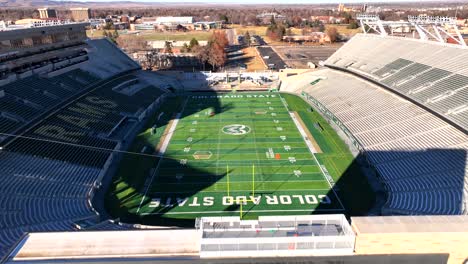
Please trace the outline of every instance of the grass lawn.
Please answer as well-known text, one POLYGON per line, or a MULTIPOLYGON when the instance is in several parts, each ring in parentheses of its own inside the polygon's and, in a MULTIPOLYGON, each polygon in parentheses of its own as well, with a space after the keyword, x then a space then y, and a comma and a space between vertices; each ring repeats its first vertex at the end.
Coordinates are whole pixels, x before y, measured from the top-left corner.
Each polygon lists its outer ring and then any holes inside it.
POLYGON ((298 96, 276 93, 252 93, 210 94, 198 93, 168 100, 133 143, 132 151, 139 152, 145 146, 156 146, 163 133, 171 140, 162 158, 128 155, 124 159, 109 191, 106 204, 109 213, 126 221, 153 223, 163 220, 169 223, 178 219, 190 220, 202 216, 240 215, 241 210, 243 217, 254 218, 260 215, 307 214, 316 213, 342 213, 359 214, 366 211, 372 202, 372 194, 359 170, 353 162, 353 158, 346 146, 318 113, 307 111, 311 107, 298 96), (312 154, 288 111, 296 111, 323 152, 312 154), (172 124, 173 133, 168 133, 167 122, 175 116, 166 113, 180 113, 182 117, 172 124), (337 197, 324 174, 329 174, 340 188, 337 197), (152 136, 149 130, 161 112, 165 112, 158 123, 157 133, 152 136), (314 122, 320 122, 324 130, 320 131, 315 128, 314 122))
MULTIPOLYGON (((168 32, 146 31, 140 31, 139 36, 143 37, 146 41, 161 41, 165 40, 180 41, 190 41, 193 37, 200 41, 207 41, 212 34, 212 32, 200 31, 178 32, 168 32)), ((87 30, 86 33, 89 38, 98 38, 103 37, 103 30, 87 30)), ((117 32, 121 35, 124 35, 126 31, 119 31, 117 32)))
POLYGON ((343 25, 339 24, 334 25, 332 24, 329 24, 325 25, 325 27, 326 29, 330 27, 334 27, 338 29, 337 30, 339 34, 348 35, 352 36, 358 33, 361 33, 361 28, 353 29, 347 29, 348 25, 344 24, 343 25))
POLYGON ((175 41, 189 41, 193 38, 195 38, 199 41, 207 41, 210 37, 212 34, 212 32, 200 31, 191 31, 187 32, 143 32, 140 34, 145 40, 150 41, 170 40, 175 41))

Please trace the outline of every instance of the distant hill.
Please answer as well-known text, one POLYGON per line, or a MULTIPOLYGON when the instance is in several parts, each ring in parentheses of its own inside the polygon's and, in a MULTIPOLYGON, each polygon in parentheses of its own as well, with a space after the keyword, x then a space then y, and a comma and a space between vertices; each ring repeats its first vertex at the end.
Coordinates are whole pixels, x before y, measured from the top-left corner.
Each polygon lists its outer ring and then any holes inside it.
POLYGON ((123 8, 128 7, 136 7, 161 6, 168 6, 176 7, 182 5, 185 7, 190 6, 206 6, 214 4, 200 3, 182 3, 184 2, 176 3, 152 2, 151 3, 145 2, 120 1, 104 2, 86 2, 86 3, 78 1, 64 1, 42 0, 0 0, 0 8, 22 8, 31 7, 35 8, 40 7, 54 7, 58 8, 60 7, 83 6, 89 7, 91 8, 106 7, 108 8, 110 4, 114 7, 119 7, 123 8))

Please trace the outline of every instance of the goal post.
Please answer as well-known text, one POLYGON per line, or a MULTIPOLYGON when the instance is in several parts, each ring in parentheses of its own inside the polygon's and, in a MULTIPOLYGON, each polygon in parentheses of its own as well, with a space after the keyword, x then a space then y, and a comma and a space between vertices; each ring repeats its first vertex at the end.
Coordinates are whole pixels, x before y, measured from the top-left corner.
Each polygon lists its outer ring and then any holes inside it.
MULTIPOLYGON (((252 166, 251 191, 250 195, 246 196, 246 198, 241 201, 234 201, 240 205, 240 212, 239 210, 240 219, 242 219, 244 215, 243 214, 244 212, 243 207, 244 203, 249 204, 247 203, 251 202, 255 204, 255 199, 247 198, 252 196, 255 197, 255 165, 253 162, 252 166)), ((226 188, 227 196, 230 197, 231 195, 231 189, 230 182, 231 184, 230 177, 229 164, 226 164, 226 188)))
MULTIPOLYGON (((255 197, 255 165, 253 162, 252 167, 252 189, 251 196, 255 197)), ((243 214, 243 207, 244 201, 240 202, 240 219, 242 220, 244 215, 243 214)), ((255 200, 253 199, 247 198, 245 201, 245 202, 247 205, 250 201, 251 202, 255 204, 255 200)), ((248 195, 247 197, 249 197, 248 195)))

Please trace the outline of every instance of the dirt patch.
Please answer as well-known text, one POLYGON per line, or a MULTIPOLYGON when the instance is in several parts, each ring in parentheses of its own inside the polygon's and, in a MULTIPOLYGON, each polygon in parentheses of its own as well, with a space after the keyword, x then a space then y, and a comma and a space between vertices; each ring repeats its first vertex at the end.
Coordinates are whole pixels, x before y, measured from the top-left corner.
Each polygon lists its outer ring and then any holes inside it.
POLYGON ((257 52, 254 47, 248 47, 241 50, 244 52, 244 57, 249 58, 246 60, 247 70, 248 72, 263 71, 264 71, 266 67, 265 66, 262 59, 257 52))
POLYGON ((308 138, 314 147, 317 152, 318 153, 322 153, 322 151, 318 144, 301 118, 297 113, 295 110, 293 113, 295 117, 298 121, 299 123, 302 127, 308 138))

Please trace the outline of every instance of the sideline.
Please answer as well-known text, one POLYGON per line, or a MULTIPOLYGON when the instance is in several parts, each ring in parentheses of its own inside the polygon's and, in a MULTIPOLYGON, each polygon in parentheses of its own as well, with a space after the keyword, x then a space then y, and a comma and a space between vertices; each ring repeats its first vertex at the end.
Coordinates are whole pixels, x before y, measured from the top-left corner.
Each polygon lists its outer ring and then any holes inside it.
POLYGON ((155 177, 157 174, 162 160, 165 152, 168 146, 174 132, 187 103, 189 99, 190 98, 187 98, 183 106, 181 111, 178 113, 173 121, 169 130, 169 133, 165 136, 164 141, 159 152, 159 160, 157 166, 151 176, 149 183, 145 183, 146 189, 144 194, 140 202, 137 210, 136 213, 140 213, 139 212, 144 201, 155 177))

